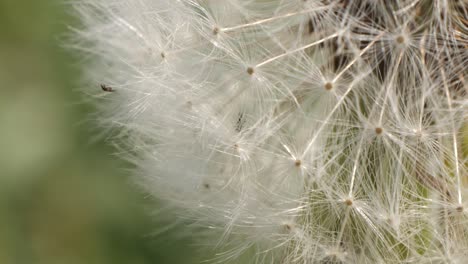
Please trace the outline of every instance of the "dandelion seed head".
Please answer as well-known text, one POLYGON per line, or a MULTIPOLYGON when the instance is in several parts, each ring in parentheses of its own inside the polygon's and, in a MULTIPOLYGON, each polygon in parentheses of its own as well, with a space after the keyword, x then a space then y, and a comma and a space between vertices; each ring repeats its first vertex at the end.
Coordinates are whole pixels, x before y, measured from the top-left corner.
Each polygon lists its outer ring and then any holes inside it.
POLYGON ((467 109, 466 66, 468 62, 466 22, 467 7, 460 1, 399 0, 388 3, 382 0, 336 1, 284 0, 192 0, 88 1, 79 0, 72 3, 81 22, 80 26, 72 29, 70 47, 83 56, 86 85, 85 95, 96 102, 96 114, 92 116, 101 127, 104 135, 118 147, 120 156, 133 164, 136 180, 145 191, 159 199, 197 228, 186 232, 200 238, 200 243, 218 251, 213 263, 236 263, 247 254, 252 263, 464 263, 468 246, 468 194, 466 136, 467 109))

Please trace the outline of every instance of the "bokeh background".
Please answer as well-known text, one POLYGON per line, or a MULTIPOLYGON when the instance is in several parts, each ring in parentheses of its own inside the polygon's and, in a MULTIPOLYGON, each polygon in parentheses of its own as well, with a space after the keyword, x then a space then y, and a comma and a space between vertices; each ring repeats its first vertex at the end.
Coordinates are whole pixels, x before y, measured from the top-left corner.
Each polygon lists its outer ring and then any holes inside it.
POLYGON ((133 264, 198 263, 201 258, 200 253, 194 251, 194 240, 190 236, 180 237, 173 229, 161 234, 154 235, 173 223, 171 218, 152 213, 159 210, 158 204, 142 194, 131 182, 127 169, 129 165, 112 155, 114 149, 103 140, 94 141, 92 122, 84 122, 92 107, 84 102, 79 83, 79 57, 63 47, 68 26, 77 25, 66 0, 0 0, 0 264, 113 264, 128 263, 133 264))

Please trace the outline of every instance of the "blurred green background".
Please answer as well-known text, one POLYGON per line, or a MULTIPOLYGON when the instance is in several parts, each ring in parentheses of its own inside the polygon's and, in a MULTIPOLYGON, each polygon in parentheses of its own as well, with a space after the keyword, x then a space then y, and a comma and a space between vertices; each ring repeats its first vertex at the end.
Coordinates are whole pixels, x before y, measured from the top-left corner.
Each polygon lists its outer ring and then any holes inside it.
POLYGON ((84 103, 78 82, 79 76, 79 58, 63 47, 67 27, 76 23, 65 0, 0 0, 0 264, 59 264, 128 263, 135 264, 194 263, 198 262, 190 237, 183 239, 173 237, 173 232, 156 236, 152 234, 170 224, 171 219, 159 222, 160 215, 151 215, 152 211, 158 209, 157 204, 141 194, 132 184, 126 172, 126 165, 111 154, 115 151, 103 141, 94 143, 91 123, 83 122, 92 108, 84 103))

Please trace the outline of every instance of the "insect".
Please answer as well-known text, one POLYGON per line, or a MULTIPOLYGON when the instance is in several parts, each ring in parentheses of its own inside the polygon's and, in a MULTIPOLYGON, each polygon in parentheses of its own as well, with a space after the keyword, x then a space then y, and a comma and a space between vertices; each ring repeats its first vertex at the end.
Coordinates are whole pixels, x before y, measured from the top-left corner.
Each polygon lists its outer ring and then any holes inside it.
POLYGON ((238 119, 237 121, 235 130, 238 132, 240 132, 242 130, 243 126, 245 123, 244 115, 241 111, 241 113, 239 113, 238 119))
POLYGON ((111 87, 107 85, 103 84, 100 84, 101 89, 106 92, 114 92, 115 90, 111 87))
POLYGON ((309 19, 308 22, 308 26, 309 30, 308 28, 308 33, 310 34, 314 33, 315 30, 314 25, 312 19, 309 19))

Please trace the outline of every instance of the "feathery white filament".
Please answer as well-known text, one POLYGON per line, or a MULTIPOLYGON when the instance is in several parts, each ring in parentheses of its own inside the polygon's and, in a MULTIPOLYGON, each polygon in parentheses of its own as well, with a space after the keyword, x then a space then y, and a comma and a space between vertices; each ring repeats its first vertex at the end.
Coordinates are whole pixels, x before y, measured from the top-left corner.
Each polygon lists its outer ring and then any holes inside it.
POLYGON ((193 221, 196 227, 192 232, 202 244, 209 244, 219 252, 211 262, 219 263, 351 263, 464 263, 468 255, 468 181, 466 136, 468 105, 466 79, 468 61, 467 6, 465 1, 395 0, 316 0, 147 0, 129 1, 107 0, 76 0, 73 5, 83 24, 74 30, 71 47, 82 53, 86 62, 85 74, 91 85, 87 95, 96 95, 96 121, 122 151, 119 155, 135 164, 137 180, 147 192, 164 201, 184 218, 193 221))

